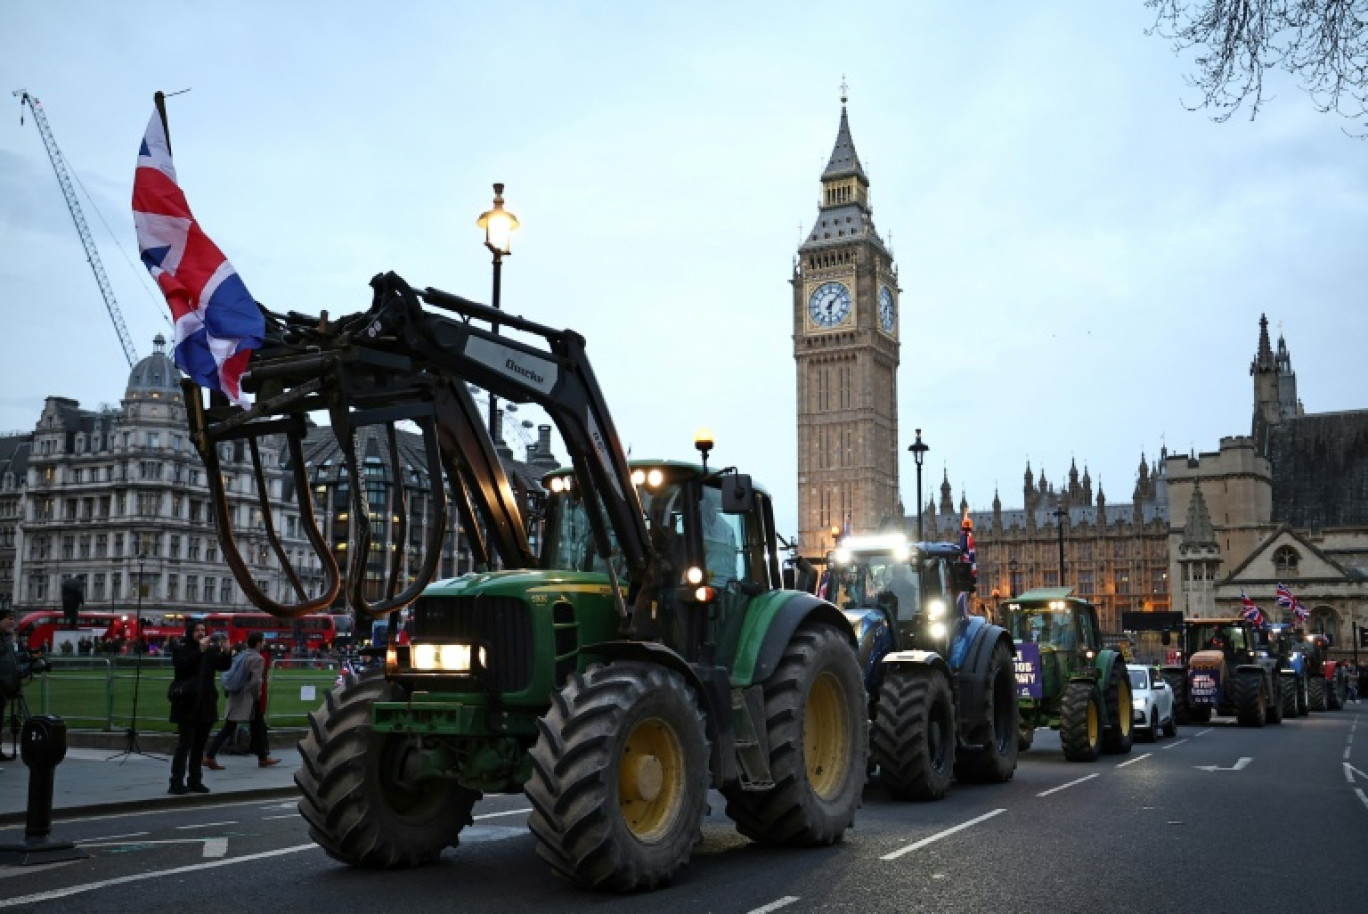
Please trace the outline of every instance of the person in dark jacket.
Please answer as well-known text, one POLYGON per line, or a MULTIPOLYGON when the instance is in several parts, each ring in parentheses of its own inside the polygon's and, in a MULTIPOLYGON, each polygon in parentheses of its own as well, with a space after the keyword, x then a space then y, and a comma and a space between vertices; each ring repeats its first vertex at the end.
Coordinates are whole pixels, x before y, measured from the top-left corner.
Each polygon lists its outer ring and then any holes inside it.
POLYGON ((178 742, 173 756, 169 794, 210 793, 202 778, 202 760, 205 748, 218 714, 218 693, 215 683, 215 674, 230 667, 231 657, 223 646, 222 635, 208 637, 204 621, 191 619, 186 622, 186 635, 173 651, 173 663, 175 682, 183 692, 182 697, 172 701, 170 718, 178 727, 178 742))

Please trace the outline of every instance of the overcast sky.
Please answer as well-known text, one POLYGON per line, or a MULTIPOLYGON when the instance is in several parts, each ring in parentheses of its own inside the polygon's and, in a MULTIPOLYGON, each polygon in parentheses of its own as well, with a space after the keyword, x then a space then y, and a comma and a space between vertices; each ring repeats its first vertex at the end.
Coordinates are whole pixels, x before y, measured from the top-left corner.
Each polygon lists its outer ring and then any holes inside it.
MULTIPOLYGON (((875 223, 896 256, 902 290, 900 394, 901 494, 912 511, 916 472, 905 449, 919 426, 930 446, 923 488, 948 477, 974 508, 1019 506, 1025 462, 1058 484, 1075 458, 1113 502, 1129 500, 1141 452, 1215 450, 1222 435, 1248 433, 1259 314, 1286 336, 1308 412, 1365 407, 1368 148, 1293 86, 1273 81, 1275 97, 1253 123, 1240 113, 1223 125, 1188 109, 1190 62, 1144 31, 1151 21, 1142 1, 930 3, 376 3, 5 0, 0 5, 0 85, 39 97, 70 169, 138 355, 171 326, 138 257, 129 203, 137 151, 156 91, 193 90, 169 101, 170 133, 179 177, 193 210, 259 301, 278 311, 364 311, 372 274, 393 269, 411 282, 488 300, 491 265, 475 222, 499 180, 522 226, 503 271, 504 309, 581 332, 632 455, 690 456, 693 429, 708 424, 719 442, 712 460, 751 472, 775 494, 781 531, 797 530, 791 271, 796 248, 817 214, 819 178, 836 137, 844 78, 853 139, 871 183, 875 223)), ((31 430, 47 395, 71 396, 89 409, 120 400, 129 371, 32 118, 14 100, 0 122, 0 306, 6 319, 0 430, 31 430)))

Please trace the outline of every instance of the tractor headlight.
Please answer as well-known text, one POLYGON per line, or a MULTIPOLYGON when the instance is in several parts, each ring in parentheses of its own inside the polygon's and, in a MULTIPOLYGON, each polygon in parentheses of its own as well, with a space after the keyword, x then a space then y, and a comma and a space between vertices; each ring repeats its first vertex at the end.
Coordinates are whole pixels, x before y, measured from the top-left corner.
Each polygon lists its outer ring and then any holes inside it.
POLYGON ((685 572, 685 579, 688 584, 693 585, 699 585, 703 583, 705 579, 705 574, 703 570, 697 566, 690 566, 685 572))
POLYGON ((478 659, 481 666, 485 665, 485 651, 483 647, 474 648, 466 644, 435 644, 423 643, 412 645, 412 660, 414 669, 424 671, 469 672, 472 667, 472 656, 478 659))
POLYGON ((942 618, 946 614, 947 608, 946 604, 943 600, 933 599, 927 603, 927 609, 928 619, 935 620, 942 618))
POLYGON ((942 639, 946 636, 948 629, 944 622, 933 622, 929 628, 930 636, 935 639, 942 639))

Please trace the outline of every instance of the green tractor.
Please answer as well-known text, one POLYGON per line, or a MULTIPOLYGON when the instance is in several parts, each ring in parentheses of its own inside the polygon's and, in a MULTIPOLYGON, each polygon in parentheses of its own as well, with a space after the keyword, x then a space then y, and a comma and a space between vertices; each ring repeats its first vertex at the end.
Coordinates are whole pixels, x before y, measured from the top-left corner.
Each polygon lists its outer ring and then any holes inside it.
MULTIPOLYGON (((358 617, 385 618, 408 606, 408 643, 388 645, 380 670, 347 678, 312 716, 296 779, 311 837, 333 858, 361 868, 390 868, 433 862, 472 824, 473 805, 486 793, 527 793, 538 853, 557 874, 579 885, 616 892, 664 885, 685 865, 700 837, 710 787, 721 791, 738 832, 759 843, 796 847, 837 843, 854 821, 867 771, 867 702, 850 625, 837 609, 814 595, 783 589, 771 499, 744 474, 707 468, 711 440, 698 440, 701 462, 628 462, 578 334, 542 326, 434 289, 415 292, 397 275, 376 276, 371 310, 329 321, 278 315, 244 385, 259 398, 249 411, 214 402, 206 410, 196 389, 185 386, 191 429, 211 481, 225 558, 253 602, 276 615, 295 616, 331 604, 343 587, 333 551, 318 532, 307 496, 299 508, 324 581, 312 594, 290 567, 299 600, 287 606, 258 591, 236 545, 218 462, 220 442, 247 438, 256 463, 258 437, 285 435, 299 493, 310 493, 301 447, 308 412, 325 411, 344 455, 354 517, 345 597, 358 617), (538 403, 559 427, 573 466, 547 477, 548 503, 535 519, 512 489, 467 383, 507 400, 538 403), (371 506, 365 481, 374 472, 429 479, 430 522, 410 525, 407 502, 371 506), (435 581, 449 500, 459 512, 481 572, 435 581), (382 428, 389 458, 361 468, 357 430, 368 425, 382 428), (396 443, 399 421, 417 426, 427 466, 405 466, 396 443), (407 555, 372 547, 369 521, 392 518, 407 555)), ((282 563, 288 562, 264 496, 265 529, 282 563)))
POLYGON ((1048 726, 1059 731, 1064 757, 1071 761, 1096 761, 1101 754, 1129 754, 1133 744, 1131 688, 1124 657, 1116 650, 1103 647, 1096 608, 1085 600, 1072 596, 1072 588, 1039 588, 1004 601, 1006 627, 1017 645, 1016 662, 1020 714, 1019 745, 1022 750, 1031 748, 1036 727, 1048 726))

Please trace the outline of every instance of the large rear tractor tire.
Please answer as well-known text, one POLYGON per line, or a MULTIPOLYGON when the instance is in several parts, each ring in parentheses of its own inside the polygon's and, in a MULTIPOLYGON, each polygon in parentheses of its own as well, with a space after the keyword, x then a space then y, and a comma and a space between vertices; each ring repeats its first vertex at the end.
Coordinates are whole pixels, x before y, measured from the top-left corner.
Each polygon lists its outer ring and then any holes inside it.
POLYGON ((571 675, 538 725, 539 735, 531 753, 532 775, 524 790, 533 807, 528 824, 537 840, 537 853, 562 877, 589 888, 624 892, 655 887, 669 881, 688 861, 692 848, 700 839, 709 779, 709 754, 704 722, 694 694, 679 673, 651 663, 623 662, 593 667, 582 675, 571 675))
POLYGON ((1309 696, 1308 678, 1304 673, 1295 679, 1297 708, 1299 716, 1307 716, 1311 711, 1309 696))
POLYGON ((986 675, 987 685, 986 691, 987 705, 984 709, 984 717, 974 732, 967 734, 967 741, 981 747, 976 749, 961 749, 955 762, 955 777, 961 781, 983 783, 1005 783, 1013 778, 1017 765, 1019 753, 1019 704, 1013 654, 1006 644, 1000 641, 991 654, 986 675))
POLYGON ((949 789, 954 767, 956 734, 953 699, 947 676, 939 670, 927 668, 886 669, 878 695, 870 735, 870 753, 880 772, 880 782, 896 800, 931 801, 942 799, 949 789))
POLYGON ((1240 726, 1253 727, 1263 727, 1267 721, 1268 699, 1265 686, 1265 678, 1259 671, 1236 671, 1234 678, 1235 700, 1237 721, 1240 726))
POLYGON ((1107 754, 1128 754, 1133 747, 1133 714, 1131 685, 1124 661, 1118 656, 1112 665, 1108 683, 1103 694, 1109 725, 1103 730, 1102 751, 1107 754))
POLYGON ((440 778, 412 778, 410 773, 422 767, 416 763, 417 742, 406 736, 374 733, 371 728, 371 704, 380 701, 404 701, 405 693, 378 673, 346 674, 343 684, 327 693, 322 707, 309 715, 309 731, 297 746, 304 763, 294 776, 302 795, 298 809, 308 823, 310 836, 333 858, 353 866, 372 868, 406 867, 436 862, 445 846, 457 846, 459 832, 473 822, 471 811, 481 794, 440 778))
POLYGON ((1326 680, 1323 675, 1313 675, 1308 677, 1308 686, 1309 706, 1312 711, 1323 712, 1327 710, 1326 695, 1326 680))
POLYGON ((1275 725, 1280 724, 1283 719, 1283 704, 1281 692, 1282 688, 1278 677, 1276 673, 1266 679, 1266 689, 1268 693, 1266 709, 1266 720, 1268 724, 1275 725))
POLYGON ((738 784, 723 788, 727 811, 740 833, 755 841, 775 845, 798 846, 828 845, 840 841, 860 805, 867 768, 868 743, 866 698, 858 658, 843 635, 830 626, 802 625, 790 640, 775 671, 763 682, 770 766, 775 785, 767 790, 743 790, 738 784))
POLYGON ((1168 685, 1173 694, 1173 716, 1177 723, 1190 723, 1187 685, 1185 675, 1179 671, 1163 671, 1160 676, 1168 685))
POLYGON ((1066 688, 1061 704, 1060 725, 1060 739, 1065 758, 1070 761, 1096 761, 1101 751, 1101 705, 1096 687, 1091 681, 1071 681, 1066 688))
POLYGON ((1297 695, 1297 687, 1296 680, 1291 677, 1279 677, 1282 715, 1284 719, 1293 719, 1298 716, 1297 695))

